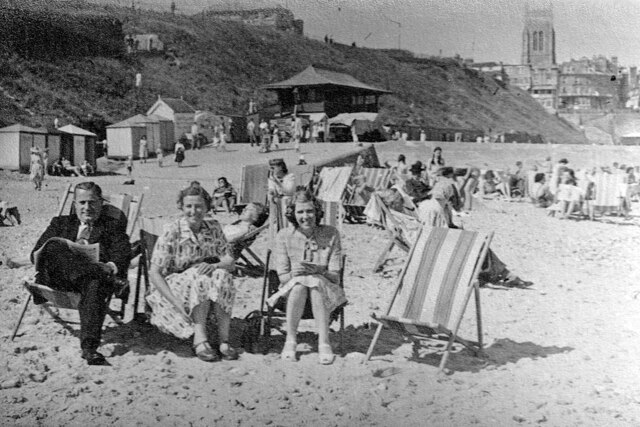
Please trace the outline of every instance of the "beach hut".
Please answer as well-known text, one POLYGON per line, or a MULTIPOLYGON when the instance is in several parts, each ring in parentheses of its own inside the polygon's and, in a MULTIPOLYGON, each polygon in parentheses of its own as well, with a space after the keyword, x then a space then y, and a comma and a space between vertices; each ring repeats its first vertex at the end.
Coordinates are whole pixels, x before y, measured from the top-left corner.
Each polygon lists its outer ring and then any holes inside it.
POLYGON ((67 151, 73 152, 72 148, 73 144, 73 135, 61 132, 53 126, 49 126, 45 127, 36 128, 36 130, 47 132, 46 136, 45 147, 48 152, 48 166, 50 166, 60 158, 61 154, 63 142, 72 149, 67 151))
POLYGON ((174 135, 175 139, 179 139, 182 135, 191 134, 191 127, 194 123, 196 111, 194 108, 182 99, 174 98, 161 98, 159 95, 157 100, 149 109, 146 113, 148 116, 157 115, 171 120, 174 125, 174 135))
POLYGON ((19 124, 16 124, 0 129, 0 169, 17 170, 24 172, 28 172, 30 165, 30 149, 33 147, 45 148, 46 144, 46 138, 47 132, 19 124))
POLYGON ((97 138, 96 134, 71 124, 58 128, 58 129, 62 134, 71 135, 73 139, 72 147, 72 151, 70 154, 68 148, 69 144, 65 141, 64 150, 61 150, 61 155, 70 160, 73 165, 79 166, 86 160, 95 170, 96 166, 96 153, 95 146, 97 138))
POLYGON ((174 123, 169 119, 165 117, 157 115, 146 116, 141 114, 138 114, 123 121, 107 126, 108 156, 115 158, 125 158, 129 156, 135 158, 139 158, 139 141, 143 136, 147 136, 148 148, 149 153, 154 153, 158 145, 165 151, 172 150, 175 142, 174 137, 174 123))
POLYGON ((108 146, 108 158, 126 158, 130 155, 137 159, 139 152, 139 142, 142 136, 146 135, 147 130, 146 126, 147 120, 146 116, 139 114, 106 127, 108 146))
POLYGON ((149 152, 153 152, 159 146, 165 151, 173 149, 175 143, 174 132, 174 123, 169 119, 159 115, 153 114, 145 117, 148 119, 146 124, 147 130, 147 136, 149 152))

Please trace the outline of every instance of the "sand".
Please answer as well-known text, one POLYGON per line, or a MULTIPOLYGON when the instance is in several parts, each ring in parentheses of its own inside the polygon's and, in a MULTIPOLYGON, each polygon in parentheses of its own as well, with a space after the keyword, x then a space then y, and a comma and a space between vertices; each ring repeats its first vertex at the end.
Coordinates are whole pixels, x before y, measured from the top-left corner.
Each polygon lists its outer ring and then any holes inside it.
MULTIPOLYGON (((363 225, 344 224, 343 242, 348 256, 345 277, 348 299, 343 352, 332 366, 318 366, 313 321, 304 322, 299 339, 301 356, 296 364, 279 360, 283 336, 275 336, 268 355, 243 353, 238 361, 208 364, 192 357, 189 343, 163 334, 149 325, 105 323, 102 349, 112 366, 89 367, 79 358, 78 324, 68 331, 34 306, 29 309, 18 337, 11 343, 10 334, 26 296, 19 282, 33 271, 28 267, 12 269, 0 265, 0 306, 4 320, 0 327, 0 424, 5 425, 372 425, 550 425, 640 425, 637 356, 640 352, 640 272, 637 261, 640 231, 636 205, 632 220, 568 221, 551 218, 529 204, 486 201, 467 217, 458 218, 467 230, 496 231, 492 249, 520 276, 535 283, 530 289, 482 288, 481 294, 486 356, 480 359, 459 348, 450 358, 447 374, 437 374, 441 347, 414 349, 411 343, 385 329, 370 363, 360 364, 376 327, 369 314, 385 312, 406 255, 395 251, 381 274, 370 271, 386 239, 386 232, 363 225)), ((187 153, 186 168, 178 169, 169 158, 161 170, 154 162, 134 167, 135 186, 123 186, 124 175, 101 176, 94 179, 108 192, 145 192, 144 215, 167 215, 176 213, 174 193, 191 179, 198 179, 209 189, 220 174, 239 184, 240 164, 261 162, 267 158, 246 146, 230 146, 231 153, 218 153, 211 149, 187 153)), ((0 198, 16 202, 22 214, 23 225, 0 228, 0 251, 11 256, 27 254, 54 213, 63 187, 79 178, 47 178, 43 192, 35 193, 25 174, 0 172, 0 198)), ((476 147, 475 143, 457 147, 443 143, 446 158, 457 165, 487 163, 492 167, 509 166, 519 158, 529 162, 543 159, 546 147, 476 147)), ((245 315, 259 306, 261 279, 239 278, 231 341, 237 345, 245 315)), ((405 152, 410 163, 417 153, 423 161, 430 155, 419 143, 379 145, 381 160, 390 160, 405 152)), ((307 161, 351 149, 346 143, 303 148, 307 161)), ((474 339, 475 315, 470 305, 460 335, 474 339)), ((631 163, 630 155, 637 157, 638 151, 607 151, 607 156, 631 163)), ((263 256, 267 248, 266 237, 259 237, 254 247, 263 256)), ((576 157, 587 161, 595 155, 576 146, 576 157)), ((290 150, 269 156, 283 155, 291 161, 297 156, 290 150)), ((77 321, 77 313, 62 311, 60 315, 77 321)), ((571 159, 571 147, 556 149, 571 159)), ((232 216, 219 213, 220 222, 231 222, 232 216)), ((337 335, 331 335, 335 350, 339 352, 337 335)))

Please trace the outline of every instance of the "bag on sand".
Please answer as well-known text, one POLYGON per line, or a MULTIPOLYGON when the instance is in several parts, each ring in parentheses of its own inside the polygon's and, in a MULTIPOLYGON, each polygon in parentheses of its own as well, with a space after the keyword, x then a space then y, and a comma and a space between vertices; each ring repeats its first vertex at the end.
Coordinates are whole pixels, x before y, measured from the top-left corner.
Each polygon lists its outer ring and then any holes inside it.
POLYGON ((242 346, 248 353, 261 353, 267 350, 266 339, 269 338, 265 335, 270 333, 270 329, 267 324, 267 317, 259 310, 254 310, 245 316, 245 327, 241 337, 242 346))

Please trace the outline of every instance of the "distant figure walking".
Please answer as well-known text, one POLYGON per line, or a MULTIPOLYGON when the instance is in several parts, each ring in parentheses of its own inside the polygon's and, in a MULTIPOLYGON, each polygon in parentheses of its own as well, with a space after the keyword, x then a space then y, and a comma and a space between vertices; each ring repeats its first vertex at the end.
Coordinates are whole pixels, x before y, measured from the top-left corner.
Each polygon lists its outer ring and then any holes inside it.
POLYGON ((252 147, 257 144, 255 132, 255 124, 253 119, 250 119, 247 125, 247 133, 249 138, 250 146, 252 147))
POLYGON ((159 146, 158 146, 155 151, 158 163, 158 165, 161 169, 163 162, 163 151, 161 147, 159 146))
POLYGON ((41 157, 40 153, 37 149, 31 152, 30 177, 30 179, 33 183, 36 191, 41 191, 41 187, 44 176, 44 168, 41 157))
POLYGON ((48 148, 45 148, 42 153, 42 155, 43 171, 45 176, 48 175, 48 157, 49 159, 48 150, 49 152, 48 148))
POLYGON ((139 154, 140 162, 143 163, 147 163, 148 153, 148 142, 146 136, 147 135, 143 135, 139 143, 139 154))
POLYGON ((183 143, 179 141, 178 141, 175 146, 174 151, 175 156, 174 160, 178 165, 178 167, 181 167, 183 160, 184 162, 185 156, 185 147, 183 143))
POLYGON ((133 164, 133 159, 131 155, 129 157, 128 155, 127 165, 128 177, 130 177, 132 176, 133 164))

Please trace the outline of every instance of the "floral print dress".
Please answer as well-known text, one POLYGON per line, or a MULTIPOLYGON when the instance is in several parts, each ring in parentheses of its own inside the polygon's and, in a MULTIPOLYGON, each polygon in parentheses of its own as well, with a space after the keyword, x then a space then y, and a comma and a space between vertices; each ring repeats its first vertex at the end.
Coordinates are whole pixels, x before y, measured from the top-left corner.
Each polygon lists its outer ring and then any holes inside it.
MULTIPOLYGON (((151 263, 160 267, 161 273, 172 292, 183 304, 186 311, 189 315, 194 307, 207 300, 215 301, 230 317, 236 292, 233 282, 233 276, 225 269, 216 269, 210 276, 197 273, 197 268, 206 258, 215 257, 220 259, 228 253, 229 248, 223 232, 218 222, 214 220, 206 220, 197 233, 192 232, 185 218, 181 218, 166 225, 154 248, 151 263)), ((155 286, 146 299, 152 309, 151 323, 163 331, 184 339, 189 338, 194 332, 192 322, 187 323, 173 304, 162 296, 155 286)), ((210 310, 211 318, 214 311, 210 310)))

